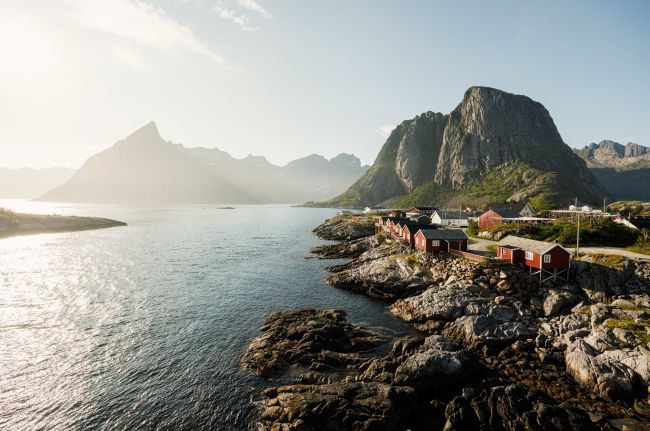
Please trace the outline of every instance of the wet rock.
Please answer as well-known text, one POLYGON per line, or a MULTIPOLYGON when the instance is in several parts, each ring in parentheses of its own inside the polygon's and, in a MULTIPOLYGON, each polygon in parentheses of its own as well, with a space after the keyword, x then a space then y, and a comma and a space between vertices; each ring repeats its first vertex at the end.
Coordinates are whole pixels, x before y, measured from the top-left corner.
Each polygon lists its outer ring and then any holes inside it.
POLYGON ((290 366, 301 366, 316 371, 328 371, 334 368, 360 363, 367 360, 361 353, 382 343, 383 339, 378 335, 361 327, 345 322, 345 311, 332 309, 303 309, 277 312, 267 316, 261 329, 262 335, 251 342, 241 361, 241 366, 245 369, 251 370, 263 375, 279 374, 290 366))

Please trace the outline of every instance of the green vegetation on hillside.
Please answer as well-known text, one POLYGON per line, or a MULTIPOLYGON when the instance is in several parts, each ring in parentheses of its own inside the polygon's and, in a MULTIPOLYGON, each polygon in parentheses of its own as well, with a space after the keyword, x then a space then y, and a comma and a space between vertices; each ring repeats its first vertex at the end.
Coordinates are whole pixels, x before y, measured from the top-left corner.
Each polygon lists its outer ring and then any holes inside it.
MULTIPOLYGON (((565 246, 575 246, 577 233, 577 226, 574 221, 564 220, 557 220, 549 224, 528 225, 506 224, 492 227, 486 230, 502 237, 510 234, 537 240, 560 243, 565 246)), ((612 246, 625 247, 632 246, 637 240, 639 232, 607 219, 598 223, 586 221, 581 221, 580 232, 580 244, 586 246, 612 246)))
POLYGON ((638 216, 650 216, 650 202, 634 201, 618 201, 608 205, 607 210, 612 213, 620 213, 625 215, 638 216))
POLYGON ((507 200, 519 201, 533 198, 541 210, 548 209, 555 204, 562 204, 575 197, 569 185, 562 183, 557 174, 553 172, 545 172, 534 168, 522 163, 517 162, 507 164, 489 172, 483 177, 464 188, 456 189, 439 185, 432 182, 421 185, 408 194, 390 201, 389 204, 399 207, 406 207, 418 205, 454 206, 469 206, 477 208, 483 207, 492 202, 503 202, 507 200))

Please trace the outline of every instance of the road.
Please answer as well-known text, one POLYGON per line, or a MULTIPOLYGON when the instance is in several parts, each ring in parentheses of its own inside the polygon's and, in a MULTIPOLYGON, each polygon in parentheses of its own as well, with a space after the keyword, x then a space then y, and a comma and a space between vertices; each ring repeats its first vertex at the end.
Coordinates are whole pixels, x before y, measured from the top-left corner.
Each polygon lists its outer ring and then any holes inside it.
MULTIPOLYGON (((580 247, 580 253, 589 254, 601 254, 618 255, 623 256, 629 258, 641 260, 650 261, 650 255, 642 254, 619 248, 611 247, 580 247)), ((568 248, 565 248, 573 254, 575 249, 566 247, 568 248)))

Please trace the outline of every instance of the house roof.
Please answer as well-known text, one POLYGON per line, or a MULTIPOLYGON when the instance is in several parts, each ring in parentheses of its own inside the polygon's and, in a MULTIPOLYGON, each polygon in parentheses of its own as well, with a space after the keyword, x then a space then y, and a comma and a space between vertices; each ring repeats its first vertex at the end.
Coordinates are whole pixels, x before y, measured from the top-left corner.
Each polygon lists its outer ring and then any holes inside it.
POLYGON ((442 240, 467 240, 468 238, 464 231, 461 229, 420 229, 419 232, 422 232, 423 236, 427 239, 442 240))
POLYGON ((559 244, 550 243, 548 242, 540 241, 509 235, 497 243, 498 247, 517 248, 538 254, 543 254, 556 247, 560 247, 568 253, 570 253, 559 244))
POLYGON ((466 212, 462 211, 449 211, 437 210, 436 212, 440 217, 442 219, 468 219, 469 215, 466 212))
POLYGON ((516 218, 521 216, 519 212, 511 208, 495 207, 493 207, 489 208, 500 216, 504 218, 516 218))
POLYGON ((408 227, 410 233, 415 234, 418 230, 425 229, 435 229, 435 225, 430 225, 432 224, 426 225, 421 223, 417 223, 412 222, 408 223, 401 224, 402 228, 408 227))
POLYGON ((418 207, 413 207, 407 210, 408 211, 414 210, 414 209, 426 211, 433 211, 437 210, 437 207, 430 207, 416 206, 418 207))

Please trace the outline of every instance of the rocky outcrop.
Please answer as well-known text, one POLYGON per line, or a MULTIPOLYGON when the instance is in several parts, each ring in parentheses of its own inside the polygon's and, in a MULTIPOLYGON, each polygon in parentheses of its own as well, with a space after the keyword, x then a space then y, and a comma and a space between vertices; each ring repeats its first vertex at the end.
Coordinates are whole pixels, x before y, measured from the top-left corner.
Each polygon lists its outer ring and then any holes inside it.
POLYGON ((362 221, 355 221, 349 216, 336 216, 327 220, 312 231, 319 239, 340 241, 357 239, 373 235, 375 227, 372 218, 368 218, 362 221))
POLYGON ((331 259, 354 258, 358 257, 363 253, 376 247, 380 244, 380 237, 372 235, 372 236, 359 238, 359 239, 324 245, 311 248, 309 253, 312 253, 323 259, 331 259))
POLYGON ((245 369, 251 370, 263 375, 274 375, 285 371, 290 367, 298 367, 311 371, 329 371, 341 366, 361 363, 366 359, 360 354, 379 345, 383 340, 379 335, 355 325, 346 322, 344 310, 301 309, 277 312, 267 316, 261 329, 262 335, 251 342, 241 361, 241 366, 245 369))
POLYGON ((392 245, 381 245, 381 246, 363 253, 354 261, 348 264, 329 268, 334 273, 324 279, 327 283, 337 287, 363 293, 374 298, 385 299, 395 299, 416 294, 424 290, 433 280, 425 268, 413 254, 403 255, 395 254, 396 250, 392 245))
POLYGON ((535 391, 529 389, 524 386, 501 380, 489 380, 481 383, 478 387, 464 389, 461 395, 454 398, 446 407, 445 411, 446 423, 444 427, 445 431, 515 430, 596 430, 601 428, 594 425, 587 414, 583 411, 567 405, 558 405, 550 399, 535 391))
POLYGON ((261 415, 257 426, 257 430, 316 431, 356 430, 363 431, 384 431, 397 430, 403 419, 411 413, 416 396, 413 388, 393 386, 381 383, 366 383, 351 382, 322 385, 289 385, 265 389, 261 402, 261 415))
POLYGON ((564 350, 566 369, 582 386, 606 399, 613 401, 630 401, 643 395, 650 382, 650 301, 647 296, 638 296, 627 299, 617 299, 609 304, 578 305, 572 313, 553 320, 542 326, 543 333, 555 340, 552 345, 564 350))
MULTIPOLYGON (((403 122, 393 130, 370 169, 342 195, 328 202, 330 206, 348 206, 355 207, 372 206, 409 193, 421 186, 430 185, 432 192, 439 188, 462 190, 486 177, 489 173, 514 164, 526 167, 528 174, 524 174, 518 187, 526 188, 525 196, 542 193, 553 199, 565 198, 570 195, 586 202, 599 202, 608 194, 587 168, 586 164, 563 141, 548 111, 540 104, 527 97, 485 87, 471 87, 466 92, 462 101, 449 115, 427 112, 403 122), (527 186, 534 182, 539 183, 535 189, 527 186)), ((512 198, 524 196, 513 188, 512 198)), ((435 196, 423 196, 430 201, 435 196)))

